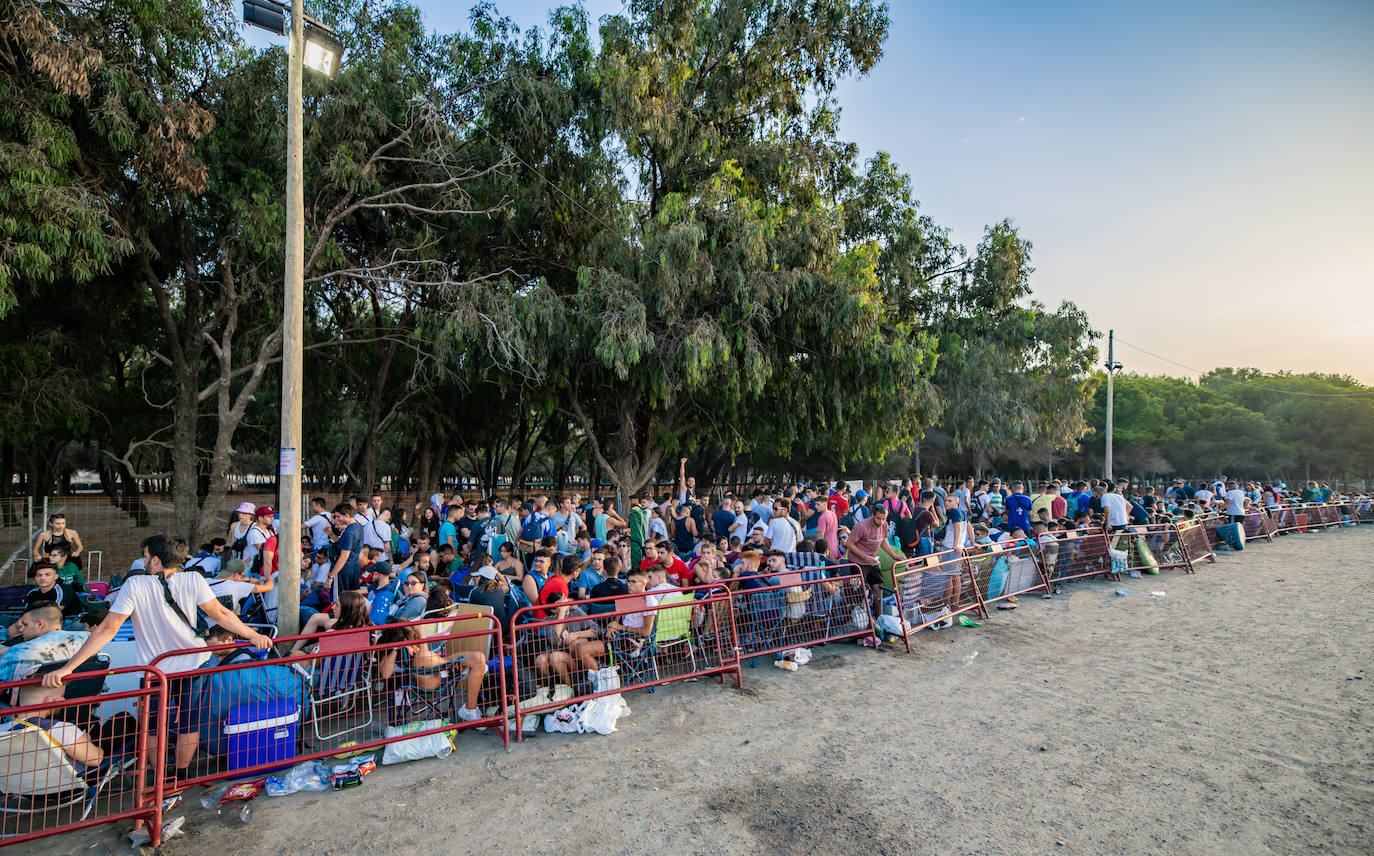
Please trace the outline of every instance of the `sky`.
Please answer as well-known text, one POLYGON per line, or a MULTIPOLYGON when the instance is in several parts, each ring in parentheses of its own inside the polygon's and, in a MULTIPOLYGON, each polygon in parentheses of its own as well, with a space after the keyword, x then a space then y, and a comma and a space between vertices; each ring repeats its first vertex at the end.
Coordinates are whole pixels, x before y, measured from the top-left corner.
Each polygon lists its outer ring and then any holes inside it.
MULTIPOLYGON (((841 134, 859 144, 865 157, 887 150, 911 177, 923 209, 971 251, 987 225, 1009 216, 1033 245, 1035 297, 1052 305, 1069 299, 1086 311, 1096 329, 1117 331, 1116 360, 1133 373, 1189 375, 1218 366, 1343 373, 1374 384, 1374 4, 1371 0, 1087 2, 964 0, 890 0, 890 35, 881 62, 869 75, 840 83, 841 134)), ((449 32, 466 28, 468 3, 414 0, 433 29, 449 32)), ((545 24, 549 1, 505 0, 496 7, 524 28, 545 24)), ((586 0, 592 20, 621 10, 621 2, 586 0)))

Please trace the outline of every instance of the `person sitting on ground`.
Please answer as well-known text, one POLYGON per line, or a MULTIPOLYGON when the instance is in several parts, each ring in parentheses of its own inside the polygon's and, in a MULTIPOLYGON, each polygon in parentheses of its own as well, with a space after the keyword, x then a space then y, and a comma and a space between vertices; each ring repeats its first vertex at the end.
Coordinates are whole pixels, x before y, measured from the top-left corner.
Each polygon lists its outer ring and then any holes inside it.
MULTIPOLYGON (((26 610, 44 603, 53 603, 59 608, 65 618, 74 618, 80 615, 84 609, 83 602, 77 592, 69 585, 60 581, 55 567, 50 562, 45 561, 35 564, 29 572, 36 585, 24 597, 23 605, 26 610)), ((11 624, 10 637, 16 635, 11 624)))
MULTIPOLYGON (((59 718, 62 712, 60 705, 64 698, 62 688, 39 685, 22 687, 19 694, 19 706, 50 704, 54 707, 33 709, 0 725, 0 734, 9 733, 33 726, 40 728, 52 738, 72 762, 78 775, 85 777, 88 772, 98 767, 104 758, 104 752, 78 727, 59 718)), ((15 769, 19 766, 18 759, 14 759, 15 769)))
POLYGON ((80 649, 90 634, 86 631, 62 629, 63 619, 61 610, 54 603, 41 603, 25 610, 11 628, 14 637, 23 640, 6 648, 0 658, 0 683, 27 678, 44 665, 67 660, 80 649))
POLYGON ((466 688, 465 697, 457 712, 458 719, 467 722, 481 718, 478 708, 482 682, 486 674, 486 664, 481 658, 465 654, 450 663, 424 643, 418 628, 412 624, 384 629, 378 640, 379 645, 401 642, 408 642, 413 644, 385 649, 377 653, 378 676, 385 681, 395 678, 410 682, 420 691, 431 693, 442 689, 446 671, 452 669, 464 670, 461 676, 448 675, 450 679, 463 681, 466 688))
MULTIPOLYGON (((369 615, 369 607, 365 598, 357 591, 345 591, 340 594, 340 598, 332 603, 328 612, 317 613, 309 618, 300 635, 307 636, 327 631, 345 631, 372 627, 369 615)), ((297 654, 314 649, 316 642, 312 639, 299 639, 293 645, 289 653, 297 654)))

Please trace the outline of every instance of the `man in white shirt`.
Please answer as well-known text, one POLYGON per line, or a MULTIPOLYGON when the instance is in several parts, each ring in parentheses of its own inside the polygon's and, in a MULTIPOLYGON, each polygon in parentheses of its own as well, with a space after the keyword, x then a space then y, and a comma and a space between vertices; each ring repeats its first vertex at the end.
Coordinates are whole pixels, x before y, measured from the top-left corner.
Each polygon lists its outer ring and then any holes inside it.
POLYGON ((1202 508, 1207 508, 1215 495, 1213 491, 1205 487, 1198 490, 1194 493, 1193 500, 1202 508))
POLYGON ((1227 491, 1224 496, 1227 512, 1232 522, 1243 523, 1245 516, 1245 506, 1247 495, 1236 482, 1231 482, 1227 491))
POLYGON ((331 517, 327 509, 327 504, 323 498, 317 497, 310 500, 311 516, 303 523, 309 531, 311 536, 312 551, 328 550, 330 543, 332 531, 332 524, 331 517))
POLYGON ((246 545, 241 557, 246 567, 252 569, 256 558, 261 551, 264 545, 274 533, 273 522, 275 514, 274 510, 267 506, 257 507, 254 513, 255 521, 246 534, 246 545))
POLYGON ((1129 522, 1130 510, 1129 502, 1116 490, 1116 486, 1108 482, 1105 486, 1100 501, 1106 520, 1107 531, 1110 531, 1127 526, 1129 522))
POLYGON ((790 518, 786 503, 777 503, 772 510, 772 516, 765 529, 764 536, 767 549, 780 551, 784 553, 795 552, 797 542, 799 538, 799 526, 790 518))
MULTIPOLYGON (((143 541, 146 573, 128 578, 113 599, 107 616, 65 665, 43 676, 43 686, 60 687, 63 680, 110 642, 126 620, 133 619, 137 665, 149 665, 160 655, 174 651, 205 648, 205 641, 196 635, 195 616, 199 607, 209 619, 265 650, 273 644, 270 638, 251 629, 216 599, 204 577, 196 573, 179 573, 187 555, 187 543, 178 536, 157 535, 143 541)), ((199 735, 198 708, 199 680, 192 674, 211 656, 201 650, 160 661, 156 666, 169 677, 169 694, 179 702, 177 722, 171 724, 176 737, 176 779, 188 778, 188 767, 195 754, 199 735)))
POLYGON ((361 521, 363 527, 362 534, 363 545, 378 549, 386 557, 390 557, 392 553, 391 537, 392 533, 392 528, 390 524, 390 509, 384 508, 375 513, 371 520, 361 521))

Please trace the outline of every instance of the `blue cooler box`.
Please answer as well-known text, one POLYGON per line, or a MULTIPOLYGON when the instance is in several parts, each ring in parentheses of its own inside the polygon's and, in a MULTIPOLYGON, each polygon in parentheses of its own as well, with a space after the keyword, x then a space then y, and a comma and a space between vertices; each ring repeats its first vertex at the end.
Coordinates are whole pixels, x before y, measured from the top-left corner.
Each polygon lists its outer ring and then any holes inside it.
MULTIPOLYGON (((284 698, 241 705, 231 708, 225 720, 224 731, 227 747, 227 772, 231 772, 252 766, 279 761, 290 762, 296 757, 298 723, 300 718, 299 707, 294 699, 284 698)), ((274 770, 284 769, 292 765, 287 763, 274 770)))

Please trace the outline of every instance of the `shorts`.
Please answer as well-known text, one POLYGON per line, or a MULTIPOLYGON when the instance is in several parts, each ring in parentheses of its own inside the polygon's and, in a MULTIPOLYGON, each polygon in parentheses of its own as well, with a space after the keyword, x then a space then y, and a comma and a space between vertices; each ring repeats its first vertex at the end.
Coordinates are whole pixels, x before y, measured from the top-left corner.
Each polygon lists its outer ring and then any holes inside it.
POLYGON ((168 692, 170 701, 176 704, 176 718, 169 723, 173 734, 186 734, 198 732, 204 700, 201 691, 205 674, 187 673, 179 676, 168 676, 168 692))
POLYGON ((885 576, 882 572, 880 565, 866 565, 860 564, 858 567, 868 585, 883 585, 886 581, 885 576))
POLYGON ((1244 523, 1246 516, 1243 514, 1238 515, 1234 514, 1229 515, 1230 522, 1235 523, 1244 523))

